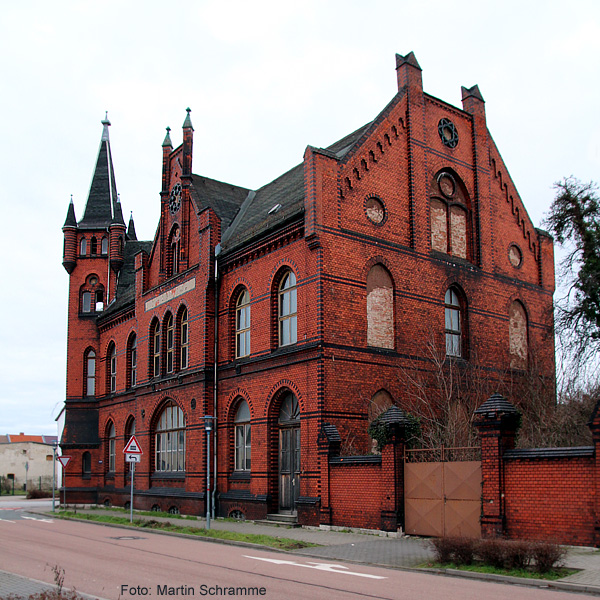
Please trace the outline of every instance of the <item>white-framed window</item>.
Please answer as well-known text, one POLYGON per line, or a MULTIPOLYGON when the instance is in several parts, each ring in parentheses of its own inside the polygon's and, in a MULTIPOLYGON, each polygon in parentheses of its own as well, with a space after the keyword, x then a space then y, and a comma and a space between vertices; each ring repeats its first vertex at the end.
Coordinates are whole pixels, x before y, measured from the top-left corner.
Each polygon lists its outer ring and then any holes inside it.
POLYGON ((463 357, 463 347, 462 339, 463 333, 462 314, 461 316, 462 309, 460 299, 455 289, 449 288, 445 295, 445 327, 446 349, 446 355, 454 357, 463 357))
POLYGON ((158 377, 160 374, 160 325, 157 320, 151 330, 150 342, 151 352, 151 377, 158 377))
POLYGON ((137 337, 135 333, 132 333, 129 340, 128 351, 129 377, 128 381, 129 387, 134 387, 137 383, 137 337))
POLYGON ((278 293, 278 298, 279 346, 284 346, 296 343, 297 339, 297 296, 296 279, 295 275, 292 271, 288 271, 281 280, 278 293))
POLYGON ((103 237, 101 241, 101 254, 103 255, 107 255, 108 253, 108 239, 107 237, 103 237))
POLYGON ((165 329, 166 337, 166 373, 173 373, 174 369, 174 321, 173 317, 170 312, 167 317, 165 329))
POLYGON ((163 410, 158 420, 155 435, 155 470, 159 472, 181 472, 185 471, 185 451, 186 428, 184 413, 175 403, 170 403, 163 410))
POLYGON ((251 471, 251 432, 250 413, 248 405, 246 401, 242 401, 237 410, 235 418, 235 471, 251 471))
POLYGON ((82 238, 80 241, 80 255, 82 256, 86 256, 87 254, 87 242, 86 238, 82 238))
POLYGON ((250 296, 246 289, 239 296, 236 305, 236 358, 247 356, 250 354, 250 296))
POLYGON ((116 348, 114 344, 112 344, 109 351, 109 391, 113 394, 116 390, 117 368, 117 355, 116 348))
POLYGON ((107 436, 108 448, 108 472, 114 473, 116 469, 116 437, 114 424, 111 422, 108 428, 107 436))
POLYGON ((189 332, 188 311, 185 307, 181 313, 180 324, 180 369, 187 369, 189 362, 189 332))
POLYGON ((95 396, 95 388, 96 366, 96 356, 94 350, 88 350, 85 361, 86 373, 85 381, 86 383, 85 396, 95 396))

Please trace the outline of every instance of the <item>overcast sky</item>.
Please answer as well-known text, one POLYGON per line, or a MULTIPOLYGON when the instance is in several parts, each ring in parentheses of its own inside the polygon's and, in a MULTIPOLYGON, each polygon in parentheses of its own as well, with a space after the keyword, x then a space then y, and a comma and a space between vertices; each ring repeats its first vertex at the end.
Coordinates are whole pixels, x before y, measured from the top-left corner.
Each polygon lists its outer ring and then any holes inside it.
POLYGON ((32 1, 3 3, 0 25, 0 96, 2 193, 0 371, 0 433, 54 434, 65 393, 67 275, 62 266, 62 227, 72 193, 78 220, 82 217, 102 132, 101 120, 108 110, 115 175, 126 221, 132 210, 139 239, 153 239, 158 220, 161 177, 161 145, 168 125, 174 146, 180 145, 187 106, 195 129, 193 172, 255 190, 302 161, 305 146, 327 146, 375 118, 396 93, 395 53, 414 52, 423 70, 424 89, 428 93, 461 108, 460 87, 478 84, 486 103, 488 126, 534 223, 539 227, 553 197, 553 182, 572 174, 584 180, 600 180, 600 3, 596 0, 499 2, 307 0, 300 2, 257 0, 209 1, 32 1))

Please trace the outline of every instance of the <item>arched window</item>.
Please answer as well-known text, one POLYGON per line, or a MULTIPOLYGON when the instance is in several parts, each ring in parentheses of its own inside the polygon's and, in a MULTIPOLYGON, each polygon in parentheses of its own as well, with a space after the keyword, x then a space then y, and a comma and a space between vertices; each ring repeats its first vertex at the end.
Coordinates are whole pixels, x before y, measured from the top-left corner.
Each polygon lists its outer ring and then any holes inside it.
POLYGON ((247 356, 250 354, 250 297, 248 292, 245 288, 239 295, 236 305, 236 358, 247 356))
POLYGON ((86 354, 84 363, 85 365, 85 386, 84 395, 89 396, 95 396, 95 386, 96 364, 96 356, 94 350, 88 350, 86 354))
POLYGON ((80 242, 80 255, 82 256, 86 256, 87 254, 87 241, 85 237, 83 237, 80 242))
POLYGON ((187 369, 189 362, 189 334, 188 311, 185 307, 180 314, 180 369, 187 369))
POLYGON ((107 237, 103 237, 101 241, 101 254, 103 255, 107 255, 108 253, 108 239, 107 237))
POLYGON ((155 432, 155 470, 159 472, 183 472, 185 469, 185 441, 186 435, 185 426, 185 418, 181 409, 175 404, 170 402, 163 410, 158 419, 155 432))
POLYGON ((89 451, 85 451, 82 456, 82 474, 84 478, 89 478, 91 474, 91 455, 89 451))
POLYGON ((97 253, 97 241, 96 237, 92 237, 90 243, 90 254, 92 255, 96 255, 97 253))
POLYGON ((527 315, 524 306, 518 301, 513 301, 509 310, 509 340, 510 362, 510 367, 516 369, 523 369, 527 368, 528 360, 528 336, 527 315))
POLYGON ((151 327, 150 340, 150 356, 151 360, 150 369, 150 377, 158 377, 160 374, 160 323, 156 319, 154 323, 151 327))
POLYGON ((470 228, 469 223, 470 206, 469 199, 463 184, 459 179, 449 172, 443 171, 437 175, 431 185, 430 217, 431 229, 431 239, 432 249, 461 258, 468 259, 469 251, 470 228))
POLYGON ((110 421, 107 431, 107 451, 108 455, 107 466, 109 473, 114 473, 116 469, 116 437, 114 424, 110 421))
POLYGON ((284 346, 296 343, 297 339, 297 296, 296 279, 295 275, 292 271, 288 271, 283 277, 279 286, 278 295, 278 318, 279 346, 284 346))
POLYGON ((127 359, 128 374, 127 381, 127 388, 134 387, 137 383, 137 337, 135 333, 132 333, 129 338, 128 342, 127 359))
POLYGON ((466 358, 465 339, 466 331, 465 327, 466 321, 465 303, 458 289, 452 287, 447 290, 445 297, 445 324, 446 356, 466 358))
POLYGON ((367 276, 367 345, 376 347, 394 349, 394 293, 392 279, 388 271, 381 265, 377 264, 372 267, 367 276))
POLYGON ((235 418, 235 471, 251 471, 251 434, 250 413, 248 405, 246 401, 242 401, 237 410, 235 418))
POLYGON ((172 314, 168 313, 166 320, 165 330, 166 336, 166 356, 165 367, 167 373, 173 373, 174 369, 174 322, 172 314))
POLYGON ((115 344, 111 342, 108 351, 107 355, 108 359, 108 391, 113 394, 116 390, 117 366, 117 356, 115 344))
POLYGON ((282 401, 282 402, 279 414, 279 424, 285 424, 299 422, 300 418, 300 411, 298 402, 295 396, 292 392, 287 392, 282 401))
POLYGON ((169 241, 168 245, 169 249, 167 260, 167 275, 171 276, 179 273, 180 267, 181 235, 180 237, 180 227, 174 226, 169 237, 169 241))

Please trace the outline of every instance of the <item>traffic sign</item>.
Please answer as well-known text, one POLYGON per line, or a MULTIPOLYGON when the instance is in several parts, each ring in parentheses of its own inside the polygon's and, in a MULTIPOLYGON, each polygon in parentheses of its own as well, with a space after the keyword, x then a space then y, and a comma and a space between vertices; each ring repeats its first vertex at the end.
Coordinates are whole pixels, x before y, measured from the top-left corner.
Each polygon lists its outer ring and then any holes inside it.
POLYGON ((57 459, 61 464, 63 468, 66 468, 71 458, 71 456, 66 456, 65 455, 57 457, 57 459))
POLYGON ((139 455, 143 454, 143 452, 137 441, 137 440, 134 434, 130 439, 123 451, 126 454, 132 454, 139 455))
POLYGON ((125 457, 125 461, 127 462, 134 463, 140 463, 141 461, 141 456, 142 455, 138 454, 127 453, 125 457))

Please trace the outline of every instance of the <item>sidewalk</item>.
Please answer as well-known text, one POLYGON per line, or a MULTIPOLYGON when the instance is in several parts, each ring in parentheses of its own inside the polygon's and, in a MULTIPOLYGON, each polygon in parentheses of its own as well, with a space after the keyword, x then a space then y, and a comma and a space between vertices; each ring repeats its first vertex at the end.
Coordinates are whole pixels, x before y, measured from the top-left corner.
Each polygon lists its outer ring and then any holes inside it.
MULTIPOLYGON (((480 574, 462 571, 419 569, 415 568, 434 557, 427 539, 391 534, 391 538, 384 533, 372 531, 360 533, 346 529, 342 531, 324 527, 318 528, 296 528, 283 525, 276 526, 248 521, 234 521, 217 519, 211 521, 211 529, 234 531, 244 533, 261 534, 313 543, 320 546, 288 552, 291 554, 314 558, 412 570, 488 580, 498 582, 513 583, 583 593, 600 595, 600 551, 594 548, 582 547, 569 547, 565 563, 567 567, 581 570, 575 574, 555 582, 480 574)), ((169 522, 190 527, 204 528, 207 522, 202 518, 197 520, 134 515, 134 518, 169 522)), ((111 514, 122 516, 128 516, 121 511, 77 509, 78 513, 111 514)), ((34 510, 47 516, 52 509, 34 510)))

